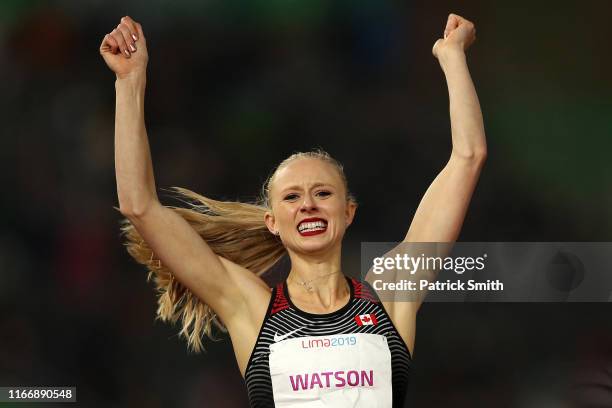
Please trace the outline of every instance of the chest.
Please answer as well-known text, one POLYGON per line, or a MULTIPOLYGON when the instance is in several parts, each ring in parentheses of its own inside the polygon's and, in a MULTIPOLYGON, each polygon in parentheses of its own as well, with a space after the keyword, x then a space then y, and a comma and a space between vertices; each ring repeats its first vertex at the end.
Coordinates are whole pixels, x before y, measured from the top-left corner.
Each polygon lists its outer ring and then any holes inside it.
POLYGON ((392 399, 392 384, 391 353, 387 338, 382 334, 362 333, 357 332, 323 336, 306 336, 293 338, 274 343, 269 346, 268 362, 273 394, 276 407, 321 407, 325 406, 344 407, 391 407, 392 399))

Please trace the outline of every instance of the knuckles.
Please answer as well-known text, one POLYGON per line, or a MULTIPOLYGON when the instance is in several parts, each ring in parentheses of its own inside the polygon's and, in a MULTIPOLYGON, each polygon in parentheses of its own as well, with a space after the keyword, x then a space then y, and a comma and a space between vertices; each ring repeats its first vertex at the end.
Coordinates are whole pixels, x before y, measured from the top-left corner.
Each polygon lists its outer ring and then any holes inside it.
POLYGON ((138 29, 142 29, 142 28, 141 24, 135 21, 130 17, 129 16, 125 16, 120 19, 120 23, 117 25, 116 30, 121 30, 121 27, 129 31, 133 31, 131 29, 132 27, 136 27, 138 29))

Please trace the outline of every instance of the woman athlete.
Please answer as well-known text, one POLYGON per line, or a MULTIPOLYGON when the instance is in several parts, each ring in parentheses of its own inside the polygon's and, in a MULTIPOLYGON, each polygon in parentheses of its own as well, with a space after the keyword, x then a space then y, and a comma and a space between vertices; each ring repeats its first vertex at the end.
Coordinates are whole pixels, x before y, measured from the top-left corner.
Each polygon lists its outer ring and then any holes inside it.
MULTIPOLYGON (((158 199, 144 119, 144 100, 148 54, 142 26, 127 16, 103 40, 99 51, 116 77, 115 162, 120 211, 126 218, 123 229, 131 256, 148 267, 160 293, 158 316, 168 321, 182 320, 182 332, 192 349, 201 350, 201 334, 211 334, 212 323, 227 330, 253 407, 402 407, 404 402, 415 338, 415 318, 421 302, 381 302, 369 284, 344 276, 341 266, 342 238, 355 216, 357 205, 349 192, 341 165, 323 151, 294 154, 280 164, 265 184, 261 203, 218 202, 184 189, 176 189, 193 204, 190 208, 164 207, 158 199), (291 259, 291 269, 287 279, 271 289, 259 276, 286 253, 291 259)), ((443 37, 436 41, 432 50, 445 75, 449 89, 452 142, 451 157, 422 198, 403 242, 454 242, 457 238, 486 156, 485 134, 479 102, 467 66, 465 52, 476 38, 474 24, 458 15, 449 14, 443 37)))

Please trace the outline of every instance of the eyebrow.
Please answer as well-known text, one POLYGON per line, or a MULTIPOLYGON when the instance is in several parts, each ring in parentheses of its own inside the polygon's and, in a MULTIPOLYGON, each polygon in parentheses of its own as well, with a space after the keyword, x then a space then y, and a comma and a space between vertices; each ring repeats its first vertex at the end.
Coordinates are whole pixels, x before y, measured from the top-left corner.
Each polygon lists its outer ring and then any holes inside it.
MULTIPOLYGON (((281 190, 281 193, 292 190, 302 190, 302 187, 298 185, 294 185, 290 186, 281 190)), ((324 186, 333 188, 333 186, 332 185, 327 183, 317 182, 312 185, 311 188, 315 188, 324 186)))

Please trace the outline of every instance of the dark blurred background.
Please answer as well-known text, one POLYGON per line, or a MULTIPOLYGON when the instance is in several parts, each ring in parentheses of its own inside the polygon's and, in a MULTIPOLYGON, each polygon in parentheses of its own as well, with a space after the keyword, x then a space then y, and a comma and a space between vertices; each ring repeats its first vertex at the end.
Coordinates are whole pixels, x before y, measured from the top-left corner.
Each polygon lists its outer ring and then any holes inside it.
MULTIPOLYGON (((114 77, 97 52, 102 38, 127 14, 142 23, 150 53, 146 116, 158 187, 182 186, 219 199, 252 199, 273 167, 292 152, 321 146, 341 161, 361 207, 344 243, 345 270, 357 275, 361 241, 401 241, 424 191, 448 159, 451 145, 447 90, 444 75, 430 49, 442 34, 449 11, 475 22, 478 39, 468 52, 468 63, 479 95, 487 133, 489 157, 471 205, 460 241, 612 241, 612 86, 610 42, 610 1, 463 1, 409 2, 333 0, 87 1, 50 1, 3 0, 0 4, 0 66, 2 97, 0 160, 2 223, 0 231, 0 385, 76 385, 80 407, 247 407, 246 392, 227 339, 207 343, 207 353, 190 355, 176 328, 155 321, 156 298, 151 284, 145 281, 145 270, 128 256, 120 240, 113 161, 114 77)), ((610 303, 574 304, 426 303, 418 318, 414 372, 407 407, 566 407, 577 394, 585 406, 611 406, 612 374, 612 324, 610 303)))

